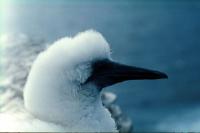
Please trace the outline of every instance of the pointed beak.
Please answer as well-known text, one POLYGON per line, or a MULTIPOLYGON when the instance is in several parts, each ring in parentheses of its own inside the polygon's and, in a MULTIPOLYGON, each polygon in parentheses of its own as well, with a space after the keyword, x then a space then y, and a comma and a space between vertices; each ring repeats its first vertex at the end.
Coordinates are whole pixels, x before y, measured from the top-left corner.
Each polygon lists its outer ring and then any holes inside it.
POLYGON ((151 79, 149 80, 156 79, 161 79, 168 78, 168 76, 164 73, 158 71, 150 70, 142 68, 131 66, 125 65, 108 60, 102 60, 94 63, 92 67, 93 69, 91 76, 87 79, 86 83, 91 82, 95 83, 98 87, 102 89, 103 88, 114 84, 128 80, 138 80, 151 79))

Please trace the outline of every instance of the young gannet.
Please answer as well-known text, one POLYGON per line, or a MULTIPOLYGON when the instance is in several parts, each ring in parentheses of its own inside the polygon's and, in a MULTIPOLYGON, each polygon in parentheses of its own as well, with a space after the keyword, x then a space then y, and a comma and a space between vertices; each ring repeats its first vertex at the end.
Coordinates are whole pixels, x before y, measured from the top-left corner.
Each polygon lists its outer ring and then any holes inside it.
POLYGON ((0 114, 0 131, 13 131, 17 132, 28 131, 35 132, 39 131, 54 132, 70 131, 77 132, 81 131, 84 132, 117 132, 116 125, 109 112, 102 104, 101 97, 101 90, 106 87, 114 84, 128 80, 147 79, 156 79, 167 78, 166 74, 156 71, 120 64, 112 60, 109 45, 101 34, 93 30, 89 30, 78 34, 73 38, 67 37, 57 41, 46 50, 40 53, 33 64, 24 88, 24 100, 23 102, 18 98, 20 104, 24 102, 24 106, 13 104, 10 105, 14 106, 11 111, 7 111, 0 114))

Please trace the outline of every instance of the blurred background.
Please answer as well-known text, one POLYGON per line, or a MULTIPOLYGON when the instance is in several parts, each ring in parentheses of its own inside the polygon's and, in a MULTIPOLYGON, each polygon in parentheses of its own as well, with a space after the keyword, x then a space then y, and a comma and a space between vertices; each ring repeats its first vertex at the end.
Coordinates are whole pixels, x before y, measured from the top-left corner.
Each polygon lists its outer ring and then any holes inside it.
POLYGON ((84 0, 32 0, 28 1, 24 0, 7 0, 1 1, 0 24, 0 29, 1 35, 10 33, 19 34, 23 34, 33 39, 43 40, 48 43, 52 43, 58 39, 65 36, 72 36, 82 31, 89 29, 94 29, 102 33, 111 46, 113 59, 126 64, 163 71, 168 74, 169 79, 165 80, 145 81, 130 81, 115 85, 106 89, 117 94, 117 104, 119 104, 125 114, 132 119, 135 131, 178 131, 182 129, 196 129, 200 131, 200 63, 199 59, 200 55, 200 1, 196 0, 104 0, 84 0))

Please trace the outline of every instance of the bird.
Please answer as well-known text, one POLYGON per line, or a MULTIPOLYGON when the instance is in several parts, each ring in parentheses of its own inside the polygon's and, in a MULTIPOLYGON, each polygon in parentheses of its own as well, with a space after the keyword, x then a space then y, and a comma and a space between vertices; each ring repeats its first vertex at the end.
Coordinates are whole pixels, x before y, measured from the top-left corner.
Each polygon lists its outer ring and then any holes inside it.
POLYGON ((32 57, 33 63, 30 67, 30 71, 24 84, 24 88, 17 90, 22 93, 22 95, 12 94, 10 89, 8 93, 4 93, 4 95, 10 95, 15 98, 7 105, 2 106, 0 117, 0 131, 13 132, 43 132, 41 131, 50 132, 118 132, 115 122, 107 108, 102 103, 101 94, 102 96, 102 90, 107 87, 127 80, 160 79, 168 78, 165 73, 153 70, 122 64, 113 60, 111 56, 111 49, 108 43, 101 33, 94 30, 87 30, 77 34, 73 37, 64 37, 56 41, 50 46, 42 48, 44 51, 38 51, 39 53, 37 57, 32 57))

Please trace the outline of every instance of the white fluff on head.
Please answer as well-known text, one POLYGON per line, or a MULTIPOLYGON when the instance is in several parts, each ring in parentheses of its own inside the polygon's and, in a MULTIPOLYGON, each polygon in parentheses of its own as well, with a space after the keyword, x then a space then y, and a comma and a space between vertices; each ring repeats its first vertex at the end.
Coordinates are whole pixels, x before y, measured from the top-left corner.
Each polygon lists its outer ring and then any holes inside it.
POLYGON ((93 30, 89 30, 78 34, 72 38, 68 37, 58 40, 45 51, 40 54, 35 61, 33 65, 27 80, 24 90, 24 99, 26 109, 39 119, 63 125, 66 131, 116 131, 116 126, 114 121, 111 117, 111 114, 103 107, 98 89, 92 84, 88 84, 84 86, 81 86, 82 82, 83 84, 91 74, 91 66, 94 61, 105 59, 109 59, 111 60, 109 44, 107 42, 101 34, 93 30))
POLYGON ((79 64, 82 62, 86 62, 100 59, 109 58, 110 58, 110 49, 109 45, 102 35, 100 33, 93 30, 87 30, 89 31, 82 32, 78 34, 74 37, 73 38, 67 37, 61 39, 55 42, 46 52, 46 56, 53 56, 56 58, 61 56, 66 58, 64 62, 69 62, 66 64, 71 65, 69 64, 74 65, 79 64), (62 47, 62 52, 61 50, 62 47))

